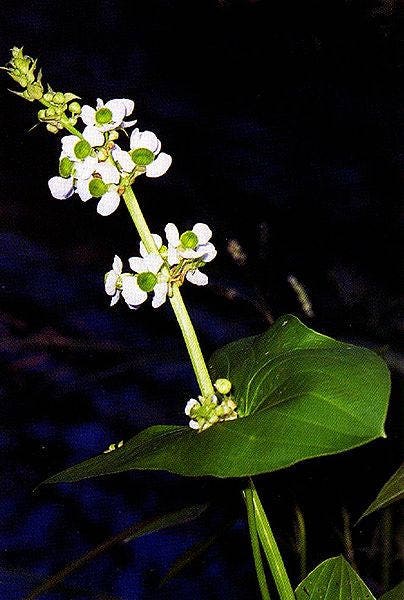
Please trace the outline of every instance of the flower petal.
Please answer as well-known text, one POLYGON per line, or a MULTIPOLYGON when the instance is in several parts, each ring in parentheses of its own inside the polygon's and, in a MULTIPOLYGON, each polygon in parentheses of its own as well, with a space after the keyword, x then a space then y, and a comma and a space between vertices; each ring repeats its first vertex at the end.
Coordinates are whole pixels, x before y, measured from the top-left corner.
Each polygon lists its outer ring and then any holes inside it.
POLYGON ((162 258, 159 254, 151 253, 146 257, 144 258, 144 262, 147 268, 147 271, 149 271, 155 274, 157 274, 159 271, 163 263, 163 259, 162 258))
POLYGON ((152 301, 152 305, 155 309, 156 308, 160 307, 166 300, 168 290, 168 286, 167 282, 163 282, 161 283, 157 283, 154 288, 154 296, 152 301))
POLYGON ((136 257, 130 257, 129 259, 129 263, 130 267, 134 272, 139 273, 147 271, 146 264, 145 266, 144 258, 136 257))
POLYGON ((169 244, 168 246, 167 259, 169 265, 172 266, 179 263, 180 259, 180 256, 178 252, 177 248, 169 244))
POLYGON ((89 179, 96 170, 98 164, 98 160, 94 157, 88 156, 83 161, 75 163, 75 175, 76 179, 82 180, 89 179))
POLYGON ((208 243, 198 247, 198 251, 202 252, 201 256, 202 260, 206 263, 212 261, 216 256, 217 255, 217 251, 215 247, 212 243, 208 242, 208 243))
POLYGON ((78 136, 72 135, 68 135, 70 136, 66 136, 62 137, 61 141, 62 145, 62 152, 72 160, 77 162, 77 158, 74 152, 74 148, 77 143, 79 140, 78 136))
POLYGON ((112 190, 107 192, 103 195, 98 203, 97 208, 98 213, 103 216, 107 216, 113 213, 118 207, 120 202, 120 198, 119 194, 115 191, 112 190))
POLYGON ((174 223, 168 223, 165 227, 165 232, 168 243, 175 247, 179 245, 180 239, 179 233, 178 229, 174 223))
POLYGON ((136 128, 132 133, 130 139, 130 149, 144 148, 148 149, 154 153, 155 153, 158 148, 160 143, 157 137, 153 132, 149 131, 145 131, 141 132, 136 128))
POLYGON ((122 282, 122 294, 127 304, 131 306, 137 306, 144 302, 147 298, 147 292, 141 290, 136 281, 136 277, 125 277, 122 282))
POLYGON ((120 275, 122 272, 123 265, 122 261, 118 255, 115 255, 114 258, 112 267, 114 272, 118 275, 120 275))
POLYGON ((150 164, 146 166, 146 176, 153 178, 161 176, 168 170, 172 163, 172 157, 168 154, 164 153, 160 153, 154 161, 150 164))
POLYGON ((188 416, 190 416, 191 410, 196 406, 200 406, 200 403, 195 399, 191 398, 187 403, 185 407, 185 414, 188 416))
POLYGON ((59 199, 66 199, 70 197, 74 192, 73 179, 72 177, 66 178, 55 176, 48 181, 48 185, 51 193, 54 198, 59 199))
POLYGON ((190 420, 189 425, 190 428, 197 430, 199 430, 199 425, 197 421, 195 420, 190 420))
POLYGON ((201 286, 206 285, 208 282, 208 276, 197 269, 193 271, 189 271, 186 276, 186 279, 192 283, 196 285, 201 286))
POLYGON ((119 100, 124 104, 125 108, 125 116, 128 116, 133 112, 134 108, 134 101, 130 99, 129 99, 124 98, 119 100))
POLYGON ((122 121, 121 126, 121 127, 126 128, 127 128, 131 127, 137 123, 137 119, 130 121, 122 121))
POLYGON ((101 146, 105 143, 105 138, 103 133, 93 125, 87 125, 83 132, 83 136, 89 143, 93 147, 97 146, 101 146))
POLYGON ((104 183, 109 184, 118 184, 120 179, 120 175, 118 169, 114 165, 104 162, 98 163, 96 171, 101 177, 104 183))
POLYGON ((95 109, 91 107, 88 105, 84 105, 81 110, 80 116, 83 121, 85 125, 94 125, 95 121, 95 109))
POLYGON ((197 236, 198 238, 198 245, 201 244, 205 244, 208 242, 212 235, 212 231, 211 230, 206 224, 202 223, 199 223, 195 224, 192 230, 197 236))
POLYGON ((130 173, 134 170, 136 165, 132 160, 128 152, 121 150, 118 146, 114 146, 116 147, 112 151, 112 155, 115 161, 119 163, 123 171, 130 173))
POLYGON ((126 115, 126 109, 125 104, 122 99, 113 99, 115 100, 108 101, 105 105, 105 107, 111 110, 112 114, 112 121, 114 122, 113 129, 116 125, 120 125, 122 121, 126 115))
POLYGON ((121 291, 119 290, 117 290, 115 294, 111 299, 110 304, 110 306, 114 306, 118 301, 120 297, 121 291))
POLYGON ((105 287, 105 291, 108 295, 112 296, 115 294, 116 290, 117 275, 114 271, 113 269, 106 274, 104 285, 105 287))
POLYGON ((92 196, 89 190, 89 180, 87 179, 79 179, 76 183, 76 191, 80 197, 83 202, 85 202, 89 200, 92 196))

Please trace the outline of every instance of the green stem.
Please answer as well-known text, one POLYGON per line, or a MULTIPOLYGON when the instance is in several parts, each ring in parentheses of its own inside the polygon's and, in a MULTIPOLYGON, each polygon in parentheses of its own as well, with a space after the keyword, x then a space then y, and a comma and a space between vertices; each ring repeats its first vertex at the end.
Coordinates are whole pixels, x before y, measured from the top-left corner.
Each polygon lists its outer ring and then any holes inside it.
POLYGON ((266 580, 259 542, 256 521, 253 499, 253 492, 250 486, 243 491, 247 511, 248 523, 252 549, 255 567, 261 595, 263 600, 271 600, 266 580))
POLYGON ((250 487, 252 491, 252 496, 258 534, 269 564, 270 569, 281 600, 295 600, 295 596, 289 579, 279 550, 257 492, 251 479, 250 481, 250 487))
MULTIPOLYGON (((172 295, 169 299, 183 335, 200 390, 203 397, 211 397, 215 392, 201 350, 195 331, 184 303, 178 286, 174 284, 172 287, 172 295)), ((159 253, 148 225, 145 220, 132 188, 128 186, 123 195, 124 200, 134 223, 136 227, 147 252, 159 253)), ((166 266, 162 268, 169 270, 166 266)))
POLYGON ((304 516, 300 508, 301 507, 296 507, 296 523, 295 527, 296 535, 296 547, 299 558, 300 568, 300 578, 301 582, 306 576, 307 572, 307 548, 306 529, 304 516))

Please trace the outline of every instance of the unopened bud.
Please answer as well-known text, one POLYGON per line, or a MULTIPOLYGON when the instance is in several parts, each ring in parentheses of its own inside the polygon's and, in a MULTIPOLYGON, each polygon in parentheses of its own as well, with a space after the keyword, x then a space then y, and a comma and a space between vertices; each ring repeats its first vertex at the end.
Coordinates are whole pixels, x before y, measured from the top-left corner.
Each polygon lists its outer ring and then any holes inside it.
POLYGON ((225 395, 229 393, 231 389, 232 385, 230 381, 229 380, 224 378, 219 378, 214 384, 214 386, 219 393, 223 395, 225 395))
POLYGON ((81 107, 79 103, 77 102, 71 102, 69 106, 69 111, 73 114, 77 114, 78 116, 81 112, 81 107))
POLYGON ((52 102, 56 104, 64 104, 65 102, 65 98, 63 93, 59 92, 58 92, 53 95, 52 102))
POLYGON ((52 124, 47 124, 46 127, 46 129, 50 132, 55 134, 59 131, 57 126, 52 124))

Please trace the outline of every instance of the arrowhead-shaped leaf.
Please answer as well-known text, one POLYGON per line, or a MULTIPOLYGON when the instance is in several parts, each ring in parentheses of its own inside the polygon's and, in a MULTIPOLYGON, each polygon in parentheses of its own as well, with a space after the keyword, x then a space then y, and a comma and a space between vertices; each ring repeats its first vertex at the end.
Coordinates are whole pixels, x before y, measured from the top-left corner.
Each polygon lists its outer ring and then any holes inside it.
POLYGON ((278 470, 305 459, 341 452, 361 445, 384 435, 384 423, 387 410, 390 382, 388 370, 381 358, 369 350, 334 340, 305 326, 295 317, 288 315, 281 318, 265 333, 236 341, 215 352, 208 364, 213 380, 223 377, 231 380, 240 418, 214 425, 199 434, 186 426, 153 426, 141 432, 115 451, 99 455, 49 478, 45 483, 76 481, 84 478, 136 469, 164 470, 188 476, 240 477, 278 470))
POLYGON ((404 581, 402 581, 395 587, 384 594, 380 599, 381 600, 402 600, 404 597, 404 581))
POLYGON ((361 519, 377 510, 387 507, 387 506, 404 498, 404 465, 401 465, 399 468, 386 483, 382 488, 375 499, 366 510, 361 517, 361 519))
POLYGON ((325 560, 317 567, 300 583, 295 592, 296 600, 376 600, 367 587, 358 575, 343 557, 339 556, 325 560))

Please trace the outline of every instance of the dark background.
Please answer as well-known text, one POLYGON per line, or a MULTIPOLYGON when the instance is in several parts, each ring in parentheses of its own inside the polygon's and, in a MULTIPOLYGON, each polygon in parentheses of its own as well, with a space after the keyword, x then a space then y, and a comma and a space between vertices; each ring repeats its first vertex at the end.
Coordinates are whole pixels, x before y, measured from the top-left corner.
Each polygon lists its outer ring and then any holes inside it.
MULTIPOLYGON (((3 2, 0 19, 0 62, 5 65, 14 44, 38 59, 46 80, 56 90, 76 92, 87 103, 121 97, 135 98, 139 128, 155 130, 174 163, 164 178, 136 180, 137 193, 153 231, 161 231, 168 220, 184 229, 201 220, 211 225, 219 257, 206 268, 212 285, 208 289, 184 288, 184 295, 206 355, 230 340, 264 330, 272 316, 292 312, 321 332, 383 351, 393 375, 393 396, 387 424, 388 438, 342 455, 308 462, 256 480, 295 584, 300 579, 294 543, 295 506, 299 506, 307 519, 308 567, 350 548, 342 532, 344 516, 352 525, 399 463, 399 386, 403 371, 399 346, 399 216, 403 161, 399 123, 401 59, 398 46, 402 22, 391 1, 339 0, 296 2, 121 1, 71 2, 3 2), (306 316, 286 278, 293 273, 307 287, 315 317, 306 316), (247 265, 239 266, 226 250, 231 238, 239 241, 248 257, 247 265)), ((96 214, 95 200, 83 204, 76 195, 64 203, 51 198, 46 181, 56 173, 60 148, 58 139, 39 127, 30 132, 38 107, 6 92, 17 87, 4 74, 0 80, 1 157, 0 245, 1 411, 2 481, 0 499, 1 533, 0 597, 10 600, 23 598, 44 578, 134 522, 193 503, 210 502, 209 509, 198 521, 121 545, 97 558, 41 599, 258 599, 238 481, 188 480, 162 473, 133 473, 47 489, 34 497, 31 490, 50 474, 105 449, 108 445, 157 422, 185 424, 184 404, 197 390, 178 329, 167 305, 157 311, 146 305, 134 314, 123 303, 111 310, 102 284, 115 252, 124 258, 137 253, 139 239, 123 207, 106 219, 96 214), (158 587, 167 570, 186 549, 217 534, 217 540, 167 585, 158 587)), ((388 518, 375 514, 353 530, 354 553, 360 572, 376 595, 399 580, 398 514, 392 509, 388 518), (381 528, 391 519, 392 533, 383 545, 381 528), (383 553, 389 543, 388 577, 382 573, 383 553)))

